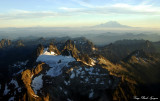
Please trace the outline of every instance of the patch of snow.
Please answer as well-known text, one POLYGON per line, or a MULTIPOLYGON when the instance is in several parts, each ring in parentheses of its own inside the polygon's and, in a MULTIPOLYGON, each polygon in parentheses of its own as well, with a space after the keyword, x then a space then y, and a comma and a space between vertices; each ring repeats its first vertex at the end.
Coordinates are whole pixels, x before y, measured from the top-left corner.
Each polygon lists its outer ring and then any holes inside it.
POLYGON ((60 90, 64 89, 61 87, 60 87, 59 86, 60 90))
POLYGON ((70 77, 72 80, 75 76, 75 73, 73 72, 70 77))
POLYGON ((58 55, 54 52, 50 52, 46 51, 49 49, 47 48, 45 48, 44 51, 43 55, 58 55))
MULTIPOLYGON (((98 71, 97 73, 96 71, 96 75, 99 75, 98 71)), ((103 75, 103 74, 102 73, 102 75, 103 75)))
POLYGON ((88 72, 91 72, 95 69, 92 67, 88 68, 86 68, 84 69, 88 72))
POLYGON ((60 75, 62 72, 60 71, 62 70, 57 67, 53 68, 52 68, 46 72, 46 75, 48 75, 52 77, 60 75))
POLYGON ((14 91, 14 95, 16 95, 16 91, 14 91))
POLYGON ((14 101, 14 97, 11 97, 11 99, 10 97, 8 101, 14 101))
POLYGON ((89 95, 89 98, 92 98, 94 94, 93 89, 91 89, 91 91, 89 95))
POLYGON ((13 67, 16 67, 21 68, 27 64, 29 60, 25 60, 27 61, 18 61, 17 63, 13 64, 13 67))
POLYGON ((16 73, 13 74, 13 76, 14 76, 21 73, 22 71, 23 73, 23 69, 22 69, 16 73))
POLYGON ((16 80, 12 79, 9 84, 14 84, 16 89, 17 88, 20 86, 18 86, 18 82, 16 80))
POLYGON ((97 84, 100 80, 100 78, 96 78, 96 82, 97 84))
POLYGON ((66 67, 64 66, 68 67, 68 63, 76 60, 71 56, 66 56, 58 55, 53 52, 49 53, 51 52, 45 51, 46 50, 48 49, 44 49, 44 52, 44 53, 37 58, 36 62, 40 62, 38 61, 45 62, 47 64, 51 67, 50 70, 49 69, 46 73, 46 75, 48 75, 52 77, 58 76, 63 73, 61 72, 63 71, 61 71, 63 67, 66 67), (61 61, 59 64, 58 62, 61 60, 61 61))
POLYGON ((21 88, 19 86, 18 91, 19 92, 21 92, 21 88))
POLYGON ((43 75, 42 74, 38 76, 33 79, 32 82, 31 86, 32 86, 35 93, 36 94, 37 94, 37 90, 40 90, 43 86, 43 82, 42 77, 43 75))
POLYGON ((80 67, 80 68, 76 70, 76 76, 77 78, 79 74, 81 74, 82 67, 80 67))
POLYGON ((82 67, 78 67, 80 68, 77 70, 81 71, 82 69, 82 67))
POLYGON ((111 80, 109 80, 108 83, 111 84, 111 80))
POLYGON ((5 84, 5 89, 3 95, 7 95, 10 90, 8 88, 7 84, 5 84))
POLYGON ((84 80, 87 82, 89 81, 88 77, 84 80))
POLYGON ((13 67, 17 67, 18 65, 17 64, 13 64, 13 67))
POLYGON ((104 84, 104 81, 103 81, 99 84, 104 84))
POLYGON ((26 65, 27 64, 29 60, 25 60, 27 61, 21 62, 21 65, 26 65))
POLYGON ((65 85, 69 85, 70 83, 71 82, 64 81, 65 85))
POLYGON ((73 101, 71 99, 67 98, 67 101, 73 101))
POLYGON ((63 91, 65 92, 63 93, 67 95, 67 91, 63 91))
POLYGON ((99 75, 99 73, 98 72, 94 73, 93 72, 94 68, 92 67, 88 68, 85 68, 86 71, 91 75, 99 75))

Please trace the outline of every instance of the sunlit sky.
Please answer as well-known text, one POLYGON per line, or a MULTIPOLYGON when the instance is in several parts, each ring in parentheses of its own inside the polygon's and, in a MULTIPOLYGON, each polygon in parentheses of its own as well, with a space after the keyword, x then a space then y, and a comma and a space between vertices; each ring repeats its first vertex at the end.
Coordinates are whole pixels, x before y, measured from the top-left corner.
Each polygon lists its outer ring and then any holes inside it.
POLYGON ((0 27, 33 27, 37 26, 48 27, 74 27, 87 26, 91 26, 103 23, 110 21, 116 21, 122 24, 131 26, 136 27, 157 28, 160 28, 160 0, 0 0, 0 27))

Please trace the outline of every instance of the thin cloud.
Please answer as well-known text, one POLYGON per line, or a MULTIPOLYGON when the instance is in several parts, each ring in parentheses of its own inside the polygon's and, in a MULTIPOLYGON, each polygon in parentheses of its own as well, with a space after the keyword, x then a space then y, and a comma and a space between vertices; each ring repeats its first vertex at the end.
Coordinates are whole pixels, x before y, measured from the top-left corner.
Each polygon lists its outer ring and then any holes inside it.
POLYGON ((49 11, 29 11, 19 10, 15 10, 13 11, 8 13, 2 14, 0 14, 0 19, 3 20, 8 20, 23 19, 29 19, 36 18, 51 17, 60 16, 60 13, 49 11))
POLYGON ((84 1, 78 0, 73 0, 71 1, 75 2, 84 7, 90 8, 94 8, 94 5, 92 5, 84 1))
POLYGON ((84 13, 93 14, 91 13, 100 14, 139 14, 143 15, 143 14, 147 15, 145 14, 152 15, 150 14, 155 15, 160 15, 160 7, 154 7, 151 5, 132 5, 119 3, 119 4, 108 5, 102 6, 96 6, 93 8, 69 8, 65 7, 61 8, 61 10, 77 13, 84 13))
POLYGON ((76 12, 86 10, 83 8, 71 8, 65 7, 61 7, 58 9, 70 12, 76 12))
POLYGON ((158 7, 154 7, 151 5, 136 5, 122 4, 115 4, 110 7, 112 8, 119 9, 123 11, 126 10, 130 12, 130 13, 137 14, 141 13, 144 14, 160 14, 160 8, 158 7))

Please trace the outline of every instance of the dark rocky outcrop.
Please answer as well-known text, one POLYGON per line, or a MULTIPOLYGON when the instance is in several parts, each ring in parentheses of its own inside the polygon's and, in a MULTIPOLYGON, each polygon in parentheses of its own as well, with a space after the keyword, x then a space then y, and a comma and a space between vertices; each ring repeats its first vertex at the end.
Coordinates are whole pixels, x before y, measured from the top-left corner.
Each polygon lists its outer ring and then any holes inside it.
POLYGON ((44 46, 41 44, 39 44, 34 52, 33 52, 27 65, 27 67, 31 68, 32 66, 36 65, 36 60, 39 55, 43 54, 44 46))
POLYGON ((155 49, 153 45, 150 41, 140 40, 122 40, 118 41, 114 42, 116 43, 112 43, 103 47, 100 47, 99 50, 99 54, 103 55, 106 58, 115 63, 117 63, 121 61, 122 59, 126 57, 133 52, 137 50, 142 50, 149 53, 155 53, 155 49))

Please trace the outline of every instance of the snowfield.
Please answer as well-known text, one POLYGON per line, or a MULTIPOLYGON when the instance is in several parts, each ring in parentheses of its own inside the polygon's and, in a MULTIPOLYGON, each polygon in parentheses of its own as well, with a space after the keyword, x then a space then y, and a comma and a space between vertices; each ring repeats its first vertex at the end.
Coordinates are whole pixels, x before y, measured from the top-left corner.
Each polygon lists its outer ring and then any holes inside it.
POLYGON ((11 97, 11 99, 10 97, 8 101, 14 101, 14 97, 11 97))
POLYGON ((20 86, 18 86, 18 82, 16 80, 12 79, 9 84, 14 84, 16 89, 17 88, 20 86))
POLYGON ((43 86, 43 82, 42 77, 43 75, 42 74, 38 76, 33 79, 32 82, 31 86, 32 86, 35 93, 36 94, 37 94, 37 90, 40 90, 43 86))
POLYGON ((91 89, 91 91, 89 95, 89 98, 92 98, 94 94, 93 89, 91 89))
POLYGON ((5 84, 5 89, 3 95, 7 95, 10 90, 8 88, 7 84, 5 84))
POLYGON ((48 48, 45 48, 43 54, 41 55, 37 58, 36 62, 44 62, 50 66, 51 67, 50 70, 49 69, 46 73, 46 75, 52 76, 50 77, 54 77, 59 75, 63 72, 62 71, 61 72, 62 68, 66 66, 67 67, 68 67, 68 63, 76 60, 71 56, 66 56, 58 55, 54 52, 49 52, 48 51, 47 52, 48 48))

